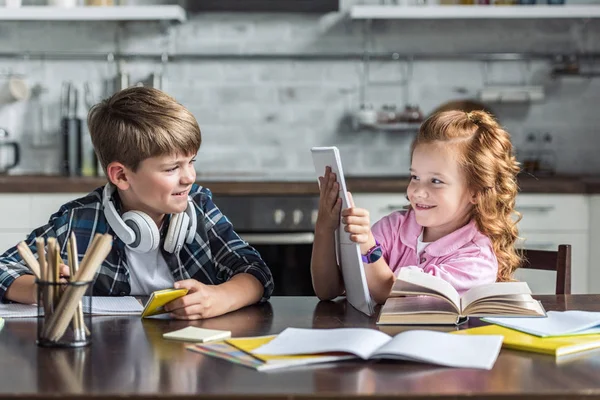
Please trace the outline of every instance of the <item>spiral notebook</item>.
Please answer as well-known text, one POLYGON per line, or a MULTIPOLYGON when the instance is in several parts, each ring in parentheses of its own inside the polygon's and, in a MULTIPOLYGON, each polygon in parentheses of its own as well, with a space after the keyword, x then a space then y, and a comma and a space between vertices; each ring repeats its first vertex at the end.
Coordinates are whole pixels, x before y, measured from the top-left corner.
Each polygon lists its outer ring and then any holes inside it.
MULTIPOLYGON (((135 297, 129 296, 122 297, 110 296, 106 296, 98 297, 94 296, 92 302, 92 314, 97 315, 140 315, 143 309, 142 305, 135 297)), ((0 304, 0 317, 5 318, 25 318, 38 316, 38 309, 37 305, 15 303, 5 304, 0 304)), ((83 302, 85 305, 85 296, 83 302)))

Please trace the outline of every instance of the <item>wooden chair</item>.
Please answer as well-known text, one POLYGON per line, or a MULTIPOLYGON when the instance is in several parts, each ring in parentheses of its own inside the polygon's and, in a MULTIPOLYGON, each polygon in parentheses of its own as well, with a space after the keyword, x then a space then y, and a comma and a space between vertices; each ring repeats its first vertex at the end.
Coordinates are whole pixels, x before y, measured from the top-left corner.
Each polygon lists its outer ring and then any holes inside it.
POLYGON ((532 250, 523 249, 523 261, 521 268, 529 269, 557 271, 556 284, 556 294, 571 294, 571 245, 562 244, 558 246, 558 251, 532 250))

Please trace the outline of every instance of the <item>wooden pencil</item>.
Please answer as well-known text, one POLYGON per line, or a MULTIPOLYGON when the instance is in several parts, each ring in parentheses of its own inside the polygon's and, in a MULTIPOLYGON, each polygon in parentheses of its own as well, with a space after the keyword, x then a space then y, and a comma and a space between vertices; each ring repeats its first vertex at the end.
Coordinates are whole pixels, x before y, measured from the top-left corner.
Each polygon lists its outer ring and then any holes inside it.
POLYGON ((42 279, 40 273, 40 266, 34 255, 24 241, 21 241, 17 246, 18 253, 19 253, 25 263, 38 279, 42 279))

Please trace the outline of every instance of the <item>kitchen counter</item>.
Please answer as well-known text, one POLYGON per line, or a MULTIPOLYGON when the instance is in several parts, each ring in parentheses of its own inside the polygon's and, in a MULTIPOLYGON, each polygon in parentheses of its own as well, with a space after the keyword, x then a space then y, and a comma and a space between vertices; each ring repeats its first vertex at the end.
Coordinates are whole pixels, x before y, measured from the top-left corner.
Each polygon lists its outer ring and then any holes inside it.
MULTIPOLYGON (((296 195, 319 194, 316 180, 302 178, 269 180, 258 178, 236 179, 232 177, 219 179, 199 177, 198 183, 207 187, 216 195, 296 195)), ((30 175, 16 176, 6 176, 0 176, 0 193, 86 193, 106 183, 105 178, 73 178, 58 176, 30 175)), ((600 194, 600 177, 588 176, 567 176, 563 175, 540 177, 533 177, 524 175, 518 179, 521 192, 530 193, 600 194)), ((353 192, 360 193, 405 193, 409 180, 407 176, 390 177, 351 177, 347 179, 348 189, 353 192)))

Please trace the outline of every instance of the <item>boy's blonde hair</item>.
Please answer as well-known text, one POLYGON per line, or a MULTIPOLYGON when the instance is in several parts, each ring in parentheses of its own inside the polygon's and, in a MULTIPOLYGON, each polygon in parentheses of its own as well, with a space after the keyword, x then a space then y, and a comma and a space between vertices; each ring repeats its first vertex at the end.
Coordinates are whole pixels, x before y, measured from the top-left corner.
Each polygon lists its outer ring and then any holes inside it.
POLYGON ((201 132, 195 117, 183 106, 167 94, 159 90, 145 87, 132 87, 120 91, 92 107, 88 115, 88 125, 95 151, 104 171, 111 162, 120 162, 135 172, 143 160, 151 157, 165 155, 193 155, 198 152, 201 142, 201 132))
POLYGON ((423 123, 415 140, 412 145, 411 153, 420 144, 441 141, 454 149, 458 163, 466 174, 466 181, 470 189, 476 196, 476 203, 473 208, 472 215, 476 222, 479 230, 491 240, 499 265, 497 281, 512 281, 512 272, 521 265, 521 258, 514 247, 518 234, 517 223, 521 215, 514 210, 516 197, 518 191, 517 176, 521 168, 514 155, 510 136, 491 115, 484 111, 447 111, 434 114, 423 123))

